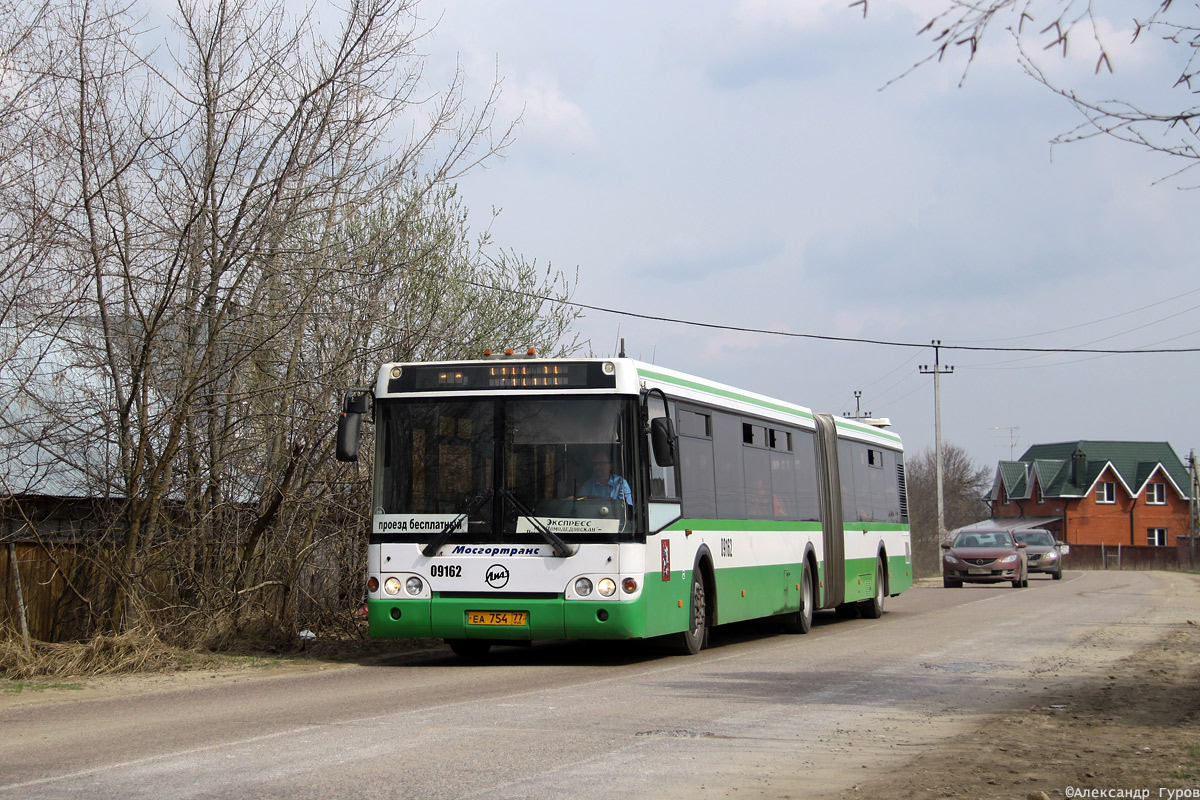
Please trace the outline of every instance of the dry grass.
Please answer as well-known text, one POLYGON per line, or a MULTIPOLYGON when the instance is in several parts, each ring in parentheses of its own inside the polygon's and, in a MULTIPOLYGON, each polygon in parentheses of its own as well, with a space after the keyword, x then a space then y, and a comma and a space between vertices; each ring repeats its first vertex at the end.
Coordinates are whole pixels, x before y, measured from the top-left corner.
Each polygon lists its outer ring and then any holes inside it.
POLYGON ((19 637, 0 631, 0 675, 11 680, 126 674, 136 672, 150 672, 179 669, 186 659, 182 651, 164 644, 155 635, 139 630, 135 630, 117 635, 99 635, 84 643, 50 643, 34 641, 29 651, 25 650, 19 637))

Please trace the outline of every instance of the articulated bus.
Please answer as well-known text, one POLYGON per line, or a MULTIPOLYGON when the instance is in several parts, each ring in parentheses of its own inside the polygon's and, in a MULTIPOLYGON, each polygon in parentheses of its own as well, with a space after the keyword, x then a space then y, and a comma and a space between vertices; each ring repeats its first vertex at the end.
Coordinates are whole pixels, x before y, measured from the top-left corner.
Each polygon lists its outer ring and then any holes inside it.
POLYGON ((494 645, 557 639, 654 639, 688 655, 701 651, 715 625, 774 616, 788 632, 807 633, 817 608, 877 619, 886 601, 913 584, 902 440, 881 426, 845 419, 632 359, 539 359, 531 354, 448 363, 391 363, 381 366, 374 387, 346 391, 339 420, 337 458, 356 461, 362 415, 372 413, 375 435, 367 606, 370 633, 376 637, 443 638, 460 657, 481 658, 494 645))

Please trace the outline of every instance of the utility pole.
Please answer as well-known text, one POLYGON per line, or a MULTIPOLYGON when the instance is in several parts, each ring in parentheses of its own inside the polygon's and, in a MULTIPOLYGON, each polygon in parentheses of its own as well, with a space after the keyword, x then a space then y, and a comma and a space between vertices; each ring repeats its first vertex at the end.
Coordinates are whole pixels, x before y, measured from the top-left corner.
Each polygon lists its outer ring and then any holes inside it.
MULTIPOLYGON (((863 415, 860 406, 860 399, 862 395, 862 390, 855 390, 854 394, 856 405, 856 409, 854 413, 854 419, 857 421, 861 421, 863 415)), ((843 417, 850 418, 850 412, 843 412, 843 417)), ((872 417, 872 412, 868 411, 864 415, 868 418, 872 417)))
POLYGON ((940 339, 931 342, 935 352, 935 362, 933 366, 925 365, 919 365, 920 374, 932 374, 934 378, 935 410, 935 467, 937 514, 937 532, 939 542, 945 537, 943 485, 943 468, 940 411, 940 374, 953 374, 954 366, 947 366, 943 367, 940 363, 940 339))
POLYGON ((1200 480, 1194 448, 1189 454, 1188 462, 1190 482, 1189 519, 1189 552, 1191 568, 1195 569, 1196 559, 1196 540, 1200 530, 1200 498, 1198 494, 1200 490, 1200 480))

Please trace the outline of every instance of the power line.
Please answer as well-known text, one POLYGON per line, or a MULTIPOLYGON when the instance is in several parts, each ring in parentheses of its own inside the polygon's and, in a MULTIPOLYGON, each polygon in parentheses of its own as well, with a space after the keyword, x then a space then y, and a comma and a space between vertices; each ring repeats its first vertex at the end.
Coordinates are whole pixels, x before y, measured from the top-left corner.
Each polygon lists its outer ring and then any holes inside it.
MULTIPOLYGON (((720 324, 640 313, 590 304, 518 290, 508 287, 501 287, 465 278, 450 277, 451 279, 486 290, 504 292, 537 300, 626 317, 694 327, 793 338, 911 348, 930 348, 928 343, 909 342, 781 331, 720 324)), ((1117 354, 1167 354, 1200 352, 1200 348, 1124 349, 1014 347, 938 344, 942 349, 962 351, 991 352, 1117 354)))
MULTIPOLYGON (((909 342, 781 331, 720 324, 638 313, 525 292, 508 288, 491 286, 466 279, 462 281, 484 289, 502 291, 544 301, 621 316, 688 326, 783 337, 925 349, 931 346, 927 343, 909 342)), ((1011 347, 940 344, 940 348, 948 350, 986 352, 1065 353, 1115 354, 1200 353, 1200 348, 1122 349, 1011 347)))
MULTIPOLYGON (((1052 330, 1010 337, 1002 339, 978 340, 976 341, 1014 341, 1020 339, 1027 339, 1074 330, 1109 321, 1133 314, 1159 306, 1199 292, 1200 288, 1177 294, 1162 300, 1096 320, 1090 321, 1052 330)), ((1113 335, 1115 336, 1123 335, 1146 326, 1139 327, 1113 335)), ((1196 308, 1194 307, 1179 313, 1185 313, 1196 308)), ((1161 319, 1170 319, 1175 314, 1161 319)))

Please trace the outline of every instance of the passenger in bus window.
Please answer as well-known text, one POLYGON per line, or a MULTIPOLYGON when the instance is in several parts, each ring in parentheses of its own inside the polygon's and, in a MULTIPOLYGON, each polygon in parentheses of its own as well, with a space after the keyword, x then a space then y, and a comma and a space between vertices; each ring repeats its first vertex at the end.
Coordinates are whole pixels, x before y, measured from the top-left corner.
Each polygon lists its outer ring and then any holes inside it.
POLYGON ((612 474, 612 462, 605 453, 596 453, 592 459, 592 474, 581 488, 581 494, 585 496, 619 499, 624 499, 628 505, 632 505, 632 496, 630 487, 625 479, 617 475, 612 474))

